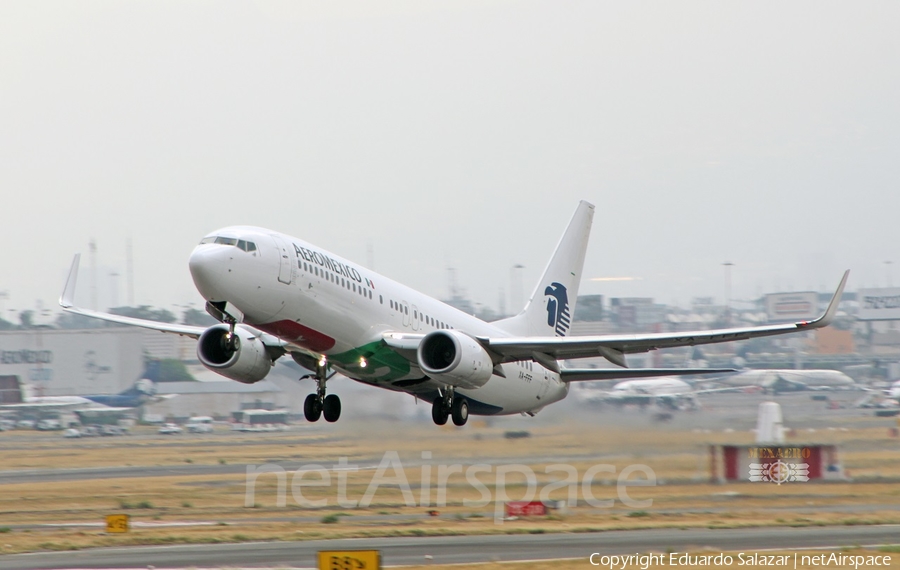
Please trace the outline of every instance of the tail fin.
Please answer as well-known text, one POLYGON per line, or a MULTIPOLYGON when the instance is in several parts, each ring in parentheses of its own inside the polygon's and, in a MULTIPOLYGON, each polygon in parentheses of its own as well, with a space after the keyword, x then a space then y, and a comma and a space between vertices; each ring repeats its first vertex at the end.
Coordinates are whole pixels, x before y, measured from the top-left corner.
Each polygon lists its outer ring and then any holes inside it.
POLYGON ((27 402, 26 394, 23 388, 25 385, 21 382, 19 377, 14 375, 0 376, 0 404, 19 404, 27 402))
POLYGON ((496 326, 513 334, 524 336, 567 336, 574 313, 594 210, 594 205, 581 201, 535 289, 523 311, 514 317, 495 322, 496 326))
POLYGON ((149 379, 145 378, 141 378, 134 383, 134 384, 123 391, 117 394, 117 396, 129 397, 136 398, 134 397, 154 396, 158 390, 156 383, 149 379))

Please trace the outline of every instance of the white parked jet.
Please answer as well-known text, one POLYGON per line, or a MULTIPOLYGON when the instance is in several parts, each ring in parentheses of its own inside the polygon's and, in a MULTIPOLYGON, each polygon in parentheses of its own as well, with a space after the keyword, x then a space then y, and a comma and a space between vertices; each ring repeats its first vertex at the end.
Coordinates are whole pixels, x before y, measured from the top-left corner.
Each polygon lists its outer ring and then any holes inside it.
POLYGON ((674 409, 683 409, 686 405, 693 409, 700 406, 695 396, 708 393, 739 390, 739 388, 694 389, 690 384, 680 379, 672 377, 655 378, 623 381, 614 385, 611 390, 602 390, 586 385, 576 392, 576 396, 579 401, 591 404, 602 403, 617 405, 635 404, 643 406, 652 404, 668 407, 674 409))
POLYGON ((173 397, 173 395, 157 396, 157 385, 149 379, 143 378, 136 381, 134 385, 117 394, 88 395, 80 396, 35 396, 33 385, 19 383, 19 387, 21 391, 21 402, 17 403, 0 405, 0 411, 23 411, 27 412, 42 411, 75 411, 90 410, 123 411, 132 409, 148 403, 156 402, 173 397))
POLYGON ((885 390, 885 395, 891 398, 900 402, 900 381, 895 381, 889 389, 885 390))
POLYGON ((207 310, 222 323, 208 328, 146 321, 79 308, 73 304, 79 257, 75 257, 60 303, 69 312, 198 338, 198 359, 207 367, 233 380, 251 384, 264 378, 277 358, 288 353, 301 365, 313 371, 318 390, 306 399, 304 409, 307 420, 337 421, 341 408, 337 395, 326 395, 326 382, 336 371, 365 384, 406 392, 431 402, 434 422, 442 426, 451 416, 456 426, 465 424, 469 413, 489 415, 532 413, 567 396, 570 381, 691 374, 716 370, 678 369, 627 369, 626 354, 670 347, 723 342, 803 331, 826 326, 834 316, 847 276, 846 272, 825 314, 812 322, 692 332, 566 337, 574 310, 595 206, 581 202, 525 308, 516 316, 490 324, 297 238, 261 228, 240 226, 224 228, 205 236, 189 257, 189 266, 196 288, 207 301, 207 310), (622 369, 561 369, 558 360, 602 356, 622 369))
POLYGON ((772 393, 805 390, 825 390, 852 389, 858 386, 852 379, 841 371, 826 369, 747 369, 723 378, 705 379, 700 381, 704 383, 711 381, 724 386, 743 387, 757 387, 772 393))

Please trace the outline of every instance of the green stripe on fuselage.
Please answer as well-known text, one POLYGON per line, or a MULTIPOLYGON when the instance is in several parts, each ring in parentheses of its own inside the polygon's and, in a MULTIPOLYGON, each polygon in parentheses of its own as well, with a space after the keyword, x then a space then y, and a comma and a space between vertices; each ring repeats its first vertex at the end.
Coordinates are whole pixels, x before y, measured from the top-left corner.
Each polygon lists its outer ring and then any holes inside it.
POLYGON ((407 377, 410 373, 410 362, 405 358, 387 346, 381 341, 376 341, 348 351, 334 355, 329 355, 328 360, 356 376, 365 379, 376 381, 392 381, 407 377), (365 359, 366 363, 365 367, 360 366, 361 358, 365 359))

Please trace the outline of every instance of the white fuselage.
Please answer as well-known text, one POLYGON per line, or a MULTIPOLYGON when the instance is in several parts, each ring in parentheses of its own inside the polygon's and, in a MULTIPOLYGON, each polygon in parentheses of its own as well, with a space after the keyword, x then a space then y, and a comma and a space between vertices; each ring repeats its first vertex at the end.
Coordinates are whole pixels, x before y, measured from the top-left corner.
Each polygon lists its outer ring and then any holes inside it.
POLYGON ((897 381, 888 389, 887 394, 889 397, 900 401, 900 381, 897 381))
POLYGON ((631 380, 620 382, 615 385, 610 393, 610 397, 624 397, 638 395, 662 396, 674 394, 681 394, 692 391, 689 384, 676 378, 660 378, 656 379, 631 380))
POLYGON ((612 389, 608 391, 599 390, 595 388, 584 388, 579 391, 580 399, 587 402, 600 401, 618 404, 643 403, 649 403, 658 398, 679 397, 689 397, 692 391, 691 386, 682 380, 670 377, 662 378, 629 380, 620 382, 614 385, 612 389))
POLYGON ((746 370, 722 379, 718 380, 721 384, 729 386, 756 386, 784 391, 807 389, 828 389, 851 388, 856 384, 851 378, 842 372, 836 370, 818 369, 801 370, 781 369, 761 369, 757 370, 746 370))
MULTIPOLYGON (((352 379, 372 385, 419 395, 429 400, 442 386, 420 370, 414 354, 403 356, 383 345, 384 333, 424 334, 434 330, 452 328, 471 336, 510 337, 508 332, 428 296, 296 238, 256 227, 230 227, 214 232, 196 247, 190 258, 190 270, 199 292, 210 302, 225 302, 243 315, 243 322, 317 355, 326 355, 329 365, 352 379)), ((501 364, 504 376, 495 374, 481 388, 457 391, 469 400, 472 414, 509 414, 536 411, 565 397, 568 390, 557 374, 531 361, 501 364)))

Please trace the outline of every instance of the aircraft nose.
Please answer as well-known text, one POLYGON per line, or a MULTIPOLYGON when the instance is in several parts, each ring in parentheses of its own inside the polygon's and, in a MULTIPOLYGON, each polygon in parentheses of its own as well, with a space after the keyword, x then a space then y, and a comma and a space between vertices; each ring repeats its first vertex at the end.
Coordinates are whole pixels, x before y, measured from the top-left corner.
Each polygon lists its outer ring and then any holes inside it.
POLYGON ((229 258, 227 247, 214 244, 204 244, 196 247, 189 258, 189 269, 196 287, 203 297, 210 301, 222 301, 227 299, 222 298, 221 289, 223 278, 227 270, 229 258))

